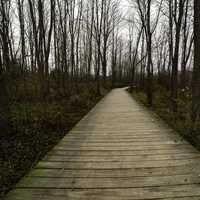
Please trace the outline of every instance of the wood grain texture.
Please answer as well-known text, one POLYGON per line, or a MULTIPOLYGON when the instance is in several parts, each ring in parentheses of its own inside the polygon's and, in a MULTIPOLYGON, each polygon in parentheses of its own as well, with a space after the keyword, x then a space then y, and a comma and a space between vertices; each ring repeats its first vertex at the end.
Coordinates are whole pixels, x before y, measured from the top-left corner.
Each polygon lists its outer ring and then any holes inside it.
POLYGON ((134 101, 124 89, 114 89, 90 111, 70 132, 60 143, 56 146, 17 184, 13 190, 8 193, 5 200, 93 200, 176 200, 200 200, 200 156, 199 152, 183 139, 155 115, 134 101))

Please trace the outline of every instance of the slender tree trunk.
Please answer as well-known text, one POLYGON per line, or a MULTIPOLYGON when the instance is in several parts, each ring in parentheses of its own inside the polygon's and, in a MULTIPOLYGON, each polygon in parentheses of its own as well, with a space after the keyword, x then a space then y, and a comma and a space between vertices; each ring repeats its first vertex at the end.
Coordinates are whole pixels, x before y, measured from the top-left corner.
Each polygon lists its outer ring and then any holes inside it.
POLYGON ((147 53, 148 57, 147 62, 147 97, 148 103, 151 107, 152 106, 153 100, 153 81, 152 60, 152 41, 151 24, 150 26, 151 20, 150 21, 151 15, 151 0, 148 0, 147 15, 147 53))
POLYGON ((169 54, 168 69, 168 80, 169 80, 167 84, 167 88, 170 89, 171 81, 170 82, 171 78, 170 80, 171 76, 171 67, 173 60, 173 32, 174 34, 173 27, 173 1, 171 0, 169 0, 169 42, 168 40, 169 48, 169 54))
POLYGON ((181 88, 185 88, 186 86, 186 63, 187 65, 186 61, 187 45, 189 34, 188 29, 187 31, 188 25, 188 10, 189 0, 186 0, 186 6, 184 15, 183 30, 183 42, 182 47, 183 47, 182 51, 182 55, 181 70, 181 88))
POLYGON ((193 73, 192 92, 192 112, 193 130, 194 128, 193 132, 196 128, 196 123, 200 118, 200 36, 199 38, 200 32, 200 1, 198 0, 194 0, 194 66, 193 73))
POLYGON ((24 16, 24 0, 18 0, 18 12, 20 25, 20 29, 21 43, 21 61, 22 59, 21 66, 22 72, 24 71, 25 63, 26 56, 25 53, 26 53, 25 50, 25 31, 24 16))
MULTIPOLYGON (((174 54, 172 62, 172 69, 171 86, 171 94, 172 104, 172 108, 174 112, 177 112, 177 107, 178 89, 178 75, 179 57, 180 39, 181 28, 182 26, 182 22, 184 11, 185 0, 181 0, 179 1, 178 10, 179 10, 178 14, 178 18, 177 20, 175 19, 176 26, 175 35, 175 45, 174 54)), ((177 4, 176 5, 177 7, 177 4)), ((177 11, 177 8, 176 9, 177 11)))
MULTIPOLYGON (((6 71, 10 71, 10 60, 11 62, 10 56, 9 43, 10 45, 9 36, 9 23, 8 14, 6 9, 7 5, 7 3, 4 2, 4 0, 0 0, 0 4, 1 8, 0 10, 1 22, 1 29, 0 33, 2 44, 2 50, 3 64, 5 67, 6 71)), ((8 4, 11 3, 8 0, 8 4)))

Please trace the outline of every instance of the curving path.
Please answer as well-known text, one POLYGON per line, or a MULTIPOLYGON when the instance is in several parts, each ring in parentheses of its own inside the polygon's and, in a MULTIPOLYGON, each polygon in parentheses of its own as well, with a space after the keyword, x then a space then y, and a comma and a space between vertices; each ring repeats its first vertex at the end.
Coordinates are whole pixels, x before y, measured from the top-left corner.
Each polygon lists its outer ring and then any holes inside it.
POLYGON ((124 89, 114 89, 90 111, 70 132, 43 160, 38 163, 36 167, 23 178, 7 196, 4 200, 142 200, 156 200, 160 199, 165 200, 200 200, 200 153, 189 144, 181 138, 170 128, 149 111, 134 101, 124 89))

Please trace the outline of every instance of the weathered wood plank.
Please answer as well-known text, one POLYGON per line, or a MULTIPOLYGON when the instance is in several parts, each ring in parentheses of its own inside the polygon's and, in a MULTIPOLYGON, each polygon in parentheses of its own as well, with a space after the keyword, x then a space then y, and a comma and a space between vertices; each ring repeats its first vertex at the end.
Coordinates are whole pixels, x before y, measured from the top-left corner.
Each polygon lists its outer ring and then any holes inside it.
POLYGON ((128 146, 135 146, 133 147, 140 146, 157 146, 174 145, 183 145, 188 144, 187 142, 180 140, 181 141, 176 141, 170 140, 172 141, 161 141, 157 142, 151 141, 142 142, 138 141, 126 142, 114 142, 112 141, 108 143, 109 142, 92 142, 92 143, 87 141, 83 141, 71 142, 71 141, 64 143, 59 144, 60 147, 65 147, 66 145, 70 147, 94 147, 111 147, 128 146))
POLYGON ((101 155, 107 157, 105 156, 111 155, 109 156, 120 155, 140 155, 165 154, 171 154, 190 153, 197 153, 197 150, 191 149, 181 149, 175 148, 177 149, 160 149, 136 150, 116 150, 117 151, 111 150, 103 150, 99 151, 93 150, 76 150, 78 151, 72 150, 59 150, 53 149, 48 155, 66 155, 72 156, 80 155, 91 156, 96 156, 101 155))
POLYGON ((116 155, 100 156, 102 155, 94 156, 83 156, 83 154, 81 154, 77 156, 63 156, 55 155, 47 156, 42 160, 45 161, 52 161, 61 162, 65 161, 76 162, 118 162, 125 162, 148 161, 152 161, 171 160, 179 160, 196 159, 200 159, 200 154, 198 153, 189 153, 185 154, 178 154, 172 155, 166 154, 158 155, 160 154, 148 155, 120 155, 114 156, 116 155))
POLYGON ((127 200, 155 200, 159 199, 166 200, 200 200, 200 193, 199 186, 194 184, 195 185, 181 185, 154 187, 137 188, 117 189, 99 189, 83 190, 77 189, 79 190, 55 189, 17 189, 12 192, 9 196, 8 200, 19 200, 28 199, 35 200, 33 199, 54 200, 66 200, 66 198, 70 200, 79 199, 87 200, 90 199, 113 200, 117 199, 122 200, 126 199, 127 200))
POLYGON ((124 178, 120 177, 120 178, 115 177, 103 178, 98 178, 94 177, 94 178, 59 178, 29 177, 24 178, 21 182, 16 185, 16 188, 55 188, 60 189, 58 188, 65 189, 92 189, 103 188, 101 189, 110 188, 127 188, 154 187, 175 185, 196 184, 200 184, 200 177, 196 174, 188 175, 181 175, 165 176, 143 177, 130 177, 124 178))
POLYGON ((95 151, 93 150, 99 151, 104 150, 102 151, 109 150, 119 151, 122 150, 149 150, 153 149, 154 150, 159 149, 157 150, 172 149, 186 149, 190 150, 194 148, 193 147, 189 145, 185 144, 176 144, 156 145, 150 145, 146 144, 145 146, 136 146, 128 144, 125 146, 94 146, 96 147, 90 146, 73 146, 69 145, 63 146, 59 146, 59 145, 54 148, 56 150, 72 150, 70 151, 77 150, 90 150, 95 151))
POLYGON ((189 164, 198 165, 200 166, 200 161, 197 159, 188 159, 186 160, 176 160, 156 161, 151 161, 123 162, 88 162, 90 163, 84 162, 78 162, 80 163, 74 162, 56 162, 40 161, 36 167, 36 168, 59 169, 117 169, 124 168, 122 169, 137 168, 141 168, 150 167, 148 168, 157 167, 163 167, 180 166, 189 164))
POLYGON ((136 177, 157 176, 165 176, 187 174, 200 174, 200 168, 197 166, 192 165, 188 165, 180 166, 166 167, 142 168, 121 169, 79 169, 77 170, 73 169, 69 170, 63 169, 58 170, 56 169, 35 169, 30 172, 27 176, 40 177, 66 177, 73 178, 80 177, 85 178, 90 177, 88 178, 97 177, 95 178, 102 177, 125 177, 123 178, 130 177, 136 177))

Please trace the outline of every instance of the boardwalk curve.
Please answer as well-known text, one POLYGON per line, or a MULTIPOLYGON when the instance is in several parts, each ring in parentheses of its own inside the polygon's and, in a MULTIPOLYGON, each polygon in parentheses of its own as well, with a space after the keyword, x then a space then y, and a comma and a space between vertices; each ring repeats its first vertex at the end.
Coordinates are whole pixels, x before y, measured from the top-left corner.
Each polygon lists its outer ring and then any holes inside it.
POLYGON ((134 101, 124 89, 114 89, 92 109, 70 132, 54 149, 50 151, 46 157, 29 173, 25 176, 7 196, 4 200, 143 200, 157 199, 168 200, 200 200, 200 153, 196 150, 151 113, 134 101))

